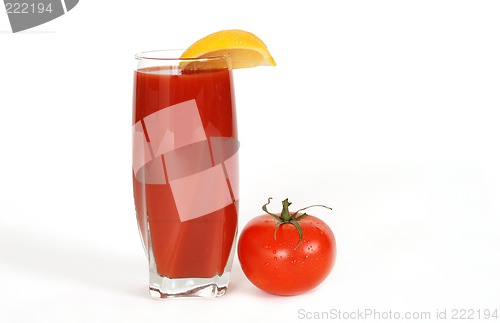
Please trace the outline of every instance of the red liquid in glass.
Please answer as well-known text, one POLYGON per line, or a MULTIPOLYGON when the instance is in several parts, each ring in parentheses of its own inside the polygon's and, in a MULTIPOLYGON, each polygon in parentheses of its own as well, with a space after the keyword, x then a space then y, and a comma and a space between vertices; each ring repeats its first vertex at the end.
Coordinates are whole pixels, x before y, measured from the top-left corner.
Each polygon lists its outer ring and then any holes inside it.
MULTIPOLYGON (((154 255, 157 270, 159 275, 171 278, 204 277, 211 277, 222 274, 227 263, 236 234, 238 200, 231 190, 232 203, 222 208, 205 215, 185 221, 181 221, 172 188, 167 179, 165 184, 156 184, 144 183, 134 175, 133 179, 134 195, 138 224, 146 250, 154 255)), ((141 69, 135 72, 135 83, 133 124, 144 125, 144 118, 168 107, 194 99, 198 108, 200 118, 207 138, 214 137, 232 138, 237 142, 237 131, 231 70, 225 69, 214 70, 202 72, 182 74, 169 68, 157 68, 141 69)), ((167 164, 161 157, 166 176, 168 176, 167 164)), ((204 203, 201 201, 192 201, 192 203, 204 203)), ((145 137, 149 144, 147 131, 145 137)))

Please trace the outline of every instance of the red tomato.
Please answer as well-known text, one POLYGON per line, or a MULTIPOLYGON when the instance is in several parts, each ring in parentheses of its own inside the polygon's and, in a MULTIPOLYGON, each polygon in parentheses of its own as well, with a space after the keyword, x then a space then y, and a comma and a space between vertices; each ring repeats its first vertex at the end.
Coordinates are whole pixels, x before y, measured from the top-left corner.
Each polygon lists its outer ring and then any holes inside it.
POLYGON ((303 293, 317 286, 326 279, 333 268, 336 256, 336 241, 333 233, 326 223, 314 216, 296 212, 290 216, 288 209, 289 201, 283 200, 283 213, 279 216, 269 213, 266 208, 269 202, 262 207, 267 214, 255 217, 245 226, 240 235, 238 246, 238 256, 243 271, 246 276, 255 286, 269 293, 280 295, 295 295, 303 293))

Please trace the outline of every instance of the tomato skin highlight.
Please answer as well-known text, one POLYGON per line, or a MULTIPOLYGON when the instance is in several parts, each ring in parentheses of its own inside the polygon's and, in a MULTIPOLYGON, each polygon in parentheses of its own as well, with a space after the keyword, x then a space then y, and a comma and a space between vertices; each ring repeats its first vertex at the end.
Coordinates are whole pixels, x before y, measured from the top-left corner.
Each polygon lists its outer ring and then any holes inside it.
POLYGON ((333 233, 326 223, 314 216, 308 215, 300 219, 299 223, 303 233, 302 243, 297 247, 299 241, 299 233, 292 223, 281 224, 276 231, 276 240, 274 236, 277 220, 268 214, 254 217, 242 230, 238 244, 238 255, 242 270, 248 279, 257 287, 267 292, 278 295, 289 296, 303 293, 316 287, 325 280, 334 267, 336 256, 336 241, 333 233))

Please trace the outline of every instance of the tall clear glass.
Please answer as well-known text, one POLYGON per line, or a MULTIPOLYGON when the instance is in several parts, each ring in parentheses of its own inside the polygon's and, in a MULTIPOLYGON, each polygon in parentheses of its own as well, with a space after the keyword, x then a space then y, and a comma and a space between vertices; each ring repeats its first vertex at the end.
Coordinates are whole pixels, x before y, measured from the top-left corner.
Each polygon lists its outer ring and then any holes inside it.
POLYGON ((224 295, 228 286, 236 242, 239 194, 238 150, 239 146, 232 74, 229 57, 223 56, 205 58, 179 59, 181 51, 153 51, 136 54, 138 66, 134 74, 133 129, 133 187, 136 213, 140 234, 149 263, 149 287, 151 295, 156 298, 183 297, 218 297, 224 295))

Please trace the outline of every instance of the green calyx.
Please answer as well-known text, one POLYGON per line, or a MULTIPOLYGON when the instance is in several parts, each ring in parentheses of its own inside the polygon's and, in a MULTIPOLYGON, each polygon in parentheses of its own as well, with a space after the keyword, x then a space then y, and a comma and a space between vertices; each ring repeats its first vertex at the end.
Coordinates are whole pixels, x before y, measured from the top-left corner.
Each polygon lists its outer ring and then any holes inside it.
POLYGON ((270 215, 277 220, 274 232, 274 239, 276 240, 277 231, 280 226, 284 224, 292 224, 297 230, 299 234, 299 243, 295 246, 294 251, 299 247, 303 240, 303 234, 302 229, 299 223, 300 220, 308 215, 305 213, 298 215, 300 212, 312 207, 323 207, 331 210, 331 208, 323 205, 312 205, 298 210, 294 213, 290 215, 289 207, 292 203, 288 201, 288 198, 282 201, 282 210, 280 215, 273 214, 267 210, 267 207, 270 203, 272 198, 270 196, 267 203, 262 206, 263 211, 270 215))

